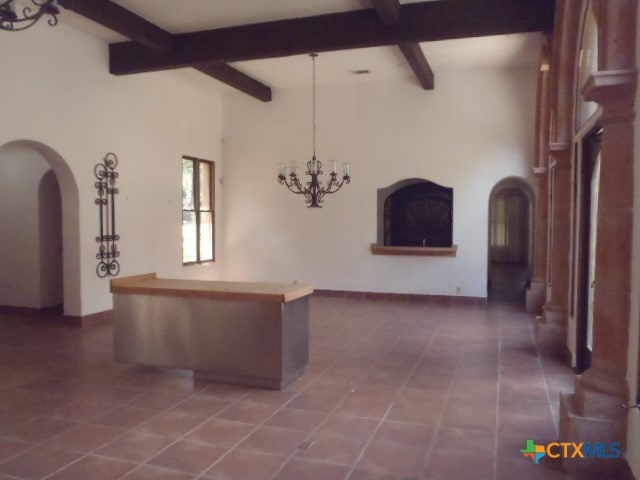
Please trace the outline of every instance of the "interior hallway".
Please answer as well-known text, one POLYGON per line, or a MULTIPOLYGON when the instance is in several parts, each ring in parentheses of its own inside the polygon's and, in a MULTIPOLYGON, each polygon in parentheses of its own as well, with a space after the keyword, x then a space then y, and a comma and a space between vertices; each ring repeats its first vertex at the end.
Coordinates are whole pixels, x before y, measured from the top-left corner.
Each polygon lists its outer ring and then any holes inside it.
POLYGON ((488 294, 488 301, 493 304, 504 304, 511 305, 518 308, 523 309, 525 302, 527 284, 529 279, 529 270, 526 264, 511 262, 490 262, 488 270, 489 283, 488 294))
POLYGON ((194 382, 185 372, 165 372, 112 363, 112 327, 108 325, 79 329, 0 315, 0 479, 119 479, 312 480, 317 479, 384 480, 437 479, 457 480, 566 479, 553 465, 535 465, 519 453, 528 438, 544 443, 557 438, 558 392, 573 389, 574 375, 568 367, 536 353, 532 333, 532 317, 506 307, 477 308, 432 306, 421 303, 312 297, 311 302, 311 360, 306 374, 284 392, 252 390, 247 388, 194 382))

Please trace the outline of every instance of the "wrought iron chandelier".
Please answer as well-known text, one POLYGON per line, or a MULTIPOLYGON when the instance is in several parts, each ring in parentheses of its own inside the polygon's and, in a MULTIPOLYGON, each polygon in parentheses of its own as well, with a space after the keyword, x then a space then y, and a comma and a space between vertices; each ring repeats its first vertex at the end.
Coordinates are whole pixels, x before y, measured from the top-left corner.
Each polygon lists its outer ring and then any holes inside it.
POLYGON ((316 157, 316 67, 315 62, 317 54, 313 53, 309 55, 312 59, 313 69, 313 155, 311 160, 306 163, 307 171, 305 173, 311 177, 304 188, 298 174, 298 168, 297 164, 292 165, 290 173, 287 172, 287 165, 283 163, 280 164, 280 171, 278 177, 278 183, 285 185, 292 193, 303 195, 308 208, 322 208, 325 195, 335 193, 345 184, 350 184, 350 163, 344 163, 344 172, 341 180, 338 179, 337 166, 337 162, 333 161, 333 167, 328 181, 326 184, 318 178, 323 174, 322 163, 316 157))
POLYGON ((26 6, 16 12, 16 6, 13 0, 0 1, 0 30, 11 31, 18 31, 27 29, 33 25, 43 16, 47 15, 50 17, 48 20, 49 25, 54 26, 58 23, 57 16, 61 12, 58 8, 55 0, 31 0, 32 6, 26 6))

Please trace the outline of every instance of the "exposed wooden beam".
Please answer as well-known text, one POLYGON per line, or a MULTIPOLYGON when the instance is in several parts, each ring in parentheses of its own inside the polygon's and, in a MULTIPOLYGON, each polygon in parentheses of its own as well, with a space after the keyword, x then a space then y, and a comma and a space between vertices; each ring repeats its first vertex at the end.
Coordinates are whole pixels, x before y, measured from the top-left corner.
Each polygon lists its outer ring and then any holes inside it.
POLYGON ((272 100, 272 93, 271 88, 226 64, 204 64, 193 67, 197 70, 230 86, 264 102, 268 102, 272 100))
POLYGON ((110 71, 115 74, 128 74, 185 67, 205 63, 221 63, 279 57, 318 52, 482 36, 553 30, 555 0, 437 0, 403 5, 400 9, 401 25, 394 27, 384 26, 374 9, 355 11, 218 29, 174 35, 174 49, 167 53, 151 52, 131 42, 110 44, 110 71))
MULTIPOLYGON (((433 90, 435 85, 434 78, 434 74, 419 44, 417 43, 401 43, 398 46, 414 73, 419 82, 425 90, 433 90)), ((400 10, 401 6, 399 0, 372 0, 372 4, 383 23, 387 26, 396 26, 401 24, 400 10)))
POLYGON ((417 78, 420 83, 425 90, 433 90, 435 87, 435 82, 434 73, 423 52, 421 46, 417 43, 403 43, 398 45, 399 49, 400 49, 417 78))
MULTIPOLYGON (((129 38, 136 44, 148 51, 161 52, 171 52, 174 42, 174 35, 119 5, 110 0, 58 0, 59 4, 66 9, 70 10, 129 38)), ((222 64, 210 65, 204 64, 195 68, 209 76, 264 102, 271 101, 272 95, 269 87, 228 65, 222 64)))
POLYGON ((173 35, 152 23, 115 3, 109 0, 59 0, 58 2, 61 6, 125 36, 140 45, 157 52, 167 52, 171 50, 173 45, 173 35))

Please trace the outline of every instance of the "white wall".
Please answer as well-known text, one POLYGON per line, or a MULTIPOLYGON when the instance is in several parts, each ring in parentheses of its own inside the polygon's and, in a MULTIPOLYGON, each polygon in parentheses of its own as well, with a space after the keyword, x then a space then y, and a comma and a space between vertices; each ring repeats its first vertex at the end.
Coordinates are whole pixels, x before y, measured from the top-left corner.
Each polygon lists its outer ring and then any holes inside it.
MULTIPOLYGON (((216 82, 194 71, 180 71, 119 77, 108 74, 108 52, 106 43, 62 24, 52 28, 41 22, 36 26, 22 33, 0 32, 2 76, 0 99, 0 146, 18 140, 39 146, 55 170, 62 190, 65 275, 65 314, 83 315, 110 309, 112 304, 108 280, 100 280, 95 274, 98 224, 93 168, 108 152, 115 152, 120 159, 118 184, 121 193, 117 199, 117 228, 120 235, 122 275, 156 271, 162 275, 184 278, 215 278, 221 271, 220 261, 207 266, 183 267, 181 261, 181 156, 185 154, 215 161, 219 176, 224 170, 221 160, 221 101, 212 84, 216 82)), ((220 249, 222 242, 218 237, 218 259, 224 258, 220 249)), ((217 206, 223 205, 219 196, 217 206)))
POLYGON ((461 295, 486 297, 488 201, 491 188, 508 175, 528 177, 534 148, 534 125, 536 82, 536 70, 476 70, 448 74, 438 73, 436 90, 426 92, 413 83, 366 83, 318 87, 318 157, 329 170, 332 160, 352 162, 352 183, 327 199, 323 209, 308 210, 299 196, 294 196, 276 182, 278 162, 306 162, 311 157, 311 88, 277 90, 272 104, 259 104, 236 94, 224 98, 224 139, 226 219, 224 238, 227 259, 226 278, 236 280, 303 282, 319 288, 371 291, 455 295, 458 287, 461 295), (458 245, 457 258, 372 256, 368 246, 376 240, 376 190, 406 178, 421 177, 454 189, 454 243, 458 245))
MULTIPOLYGON (((628 359, 628 382, 631 388, 631 401, 639 399, 638 370, 640 347, 640 94, 636 94, 636 100, 635 151, 634 186, 633 266, 628 359)), ((640 413, 637 409, 629 413, 628 432, 627 458, 636 478, 640 478, 640 413)), ((637 25, 636 67, 640 69, 640 16, 637 25)))
POLYGON ((49 164, 34 150, 19 146, 7 146, 0 149, 0 239, 0 268, 3 272, 0 276, 0 305, 38 308, 58 305, 62 304, 62 266, 60 260, 61 233, 60 198, 56 180, 49 164))

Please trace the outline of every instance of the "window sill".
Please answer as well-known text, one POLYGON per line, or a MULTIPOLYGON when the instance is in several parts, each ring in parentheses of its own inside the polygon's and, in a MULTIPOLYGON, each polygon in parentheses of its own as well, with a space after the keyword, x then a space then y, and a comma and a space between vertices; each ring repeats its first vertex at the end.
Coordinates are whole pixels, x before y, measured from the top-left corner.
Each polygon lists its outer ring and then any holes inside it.
POLYGON ((373 255, 389 255, 412 256, 446 256, 455 257, 457 254, 457 245, 453 245, 452 247, 417 247, 395 246, 387 246, 373 243, 370 247, 373 255))

